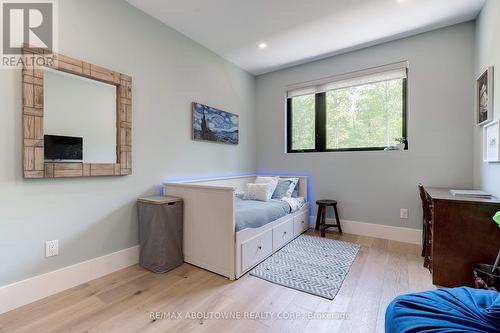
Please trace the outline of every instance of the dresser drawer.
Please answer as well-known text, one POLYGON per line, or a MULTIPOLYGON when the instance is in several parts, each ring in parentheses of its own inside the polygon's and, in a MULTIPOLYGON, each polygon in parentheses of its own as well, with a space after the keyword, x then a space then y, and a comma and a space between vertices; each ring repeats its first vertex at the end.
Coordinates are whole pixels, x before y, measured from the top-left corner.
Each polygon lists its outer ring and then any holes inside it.
POLYGON ((245 271, 253 266, 272 253, 273 249, 273 233, 271 229, 243 243, 242 244, 241 254, 242 258, 241 262, 242 268, 241 266, 242 271, 245 271))
POLYGON ((305 210, 305 211, 298 214, 294 217, 294 226, 293 230, 294 234, 294 238, 298 236, 307 230, 308 230, 309 226, 309 218, 308 209, 305 210))
POLYGON ((290 218, 290 219, 273 228, 272 233, 273 231, 273 251, 275 251, 291 240, 293 239, 293 218, 290 218))

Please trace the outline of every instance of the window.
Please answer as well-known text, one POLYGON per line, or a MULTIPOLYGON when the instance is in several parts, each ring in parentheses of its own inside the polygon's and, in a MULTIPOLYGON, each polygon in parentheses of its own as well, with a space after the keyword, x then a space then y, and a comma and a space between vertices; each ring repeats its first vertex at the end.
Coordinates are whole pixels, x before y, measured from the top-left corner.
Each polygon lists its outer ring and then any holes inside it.
POLYGON ((380 68, 359 72, 319 81, 288 90, 287 107, 287 152, 314 152, 337 151, 382 150, 403 140, 407 150, 406 109, 407 63, 400 63, 380 68))

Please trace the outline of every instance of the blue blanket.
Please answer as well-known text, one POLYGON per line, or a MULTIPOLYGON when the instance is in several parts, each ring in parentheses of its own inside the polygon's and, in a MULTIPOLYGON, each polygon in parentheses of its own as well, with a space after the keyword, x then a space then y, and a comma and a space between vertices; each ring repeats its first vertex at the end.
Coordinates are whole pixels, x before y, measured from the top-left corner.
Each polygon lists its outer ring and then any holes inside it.
POLYGON ((480 290, 463 287, 462 288, 442 289, 407 295, 397 297, 387 308, 385 324, 386 333, 415 333, 420 332, 459 333, 483 332, 487 333, 500 332, 500 293, 494 291, 480 290))
POLYGON ((290 205, 285 201, 273 199, 267 202, 251 200, 243 200, 237 197, 235 198, 236 210, 236 232, 248 228, 257 228, 274 221, 290 213, 291 212, 290 205))

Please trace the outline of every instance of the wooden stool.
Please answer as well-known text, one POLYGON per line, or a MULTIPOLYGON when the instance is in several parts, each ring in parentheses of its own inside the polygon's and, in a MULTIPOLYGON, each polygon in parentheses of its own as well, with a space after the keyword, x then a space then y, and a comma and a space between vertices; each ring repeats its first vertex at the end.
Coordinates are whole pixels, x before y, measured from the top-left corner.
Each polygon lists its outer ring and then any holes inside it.
POLYGON ((327 228, 334 227, 338 228, 339 234, 342 234, 342 230, 340 221, 337 208, 337 201, 333 200, 317 200, 316 203, 318 206, 318 210, 316 223, 315 230, 319 230, 321 227, 321 237, 325 237, 325 231, 327 228), (326 224, 326 212, 328 206, 333 206, 336 220, 336 224, 326 224))

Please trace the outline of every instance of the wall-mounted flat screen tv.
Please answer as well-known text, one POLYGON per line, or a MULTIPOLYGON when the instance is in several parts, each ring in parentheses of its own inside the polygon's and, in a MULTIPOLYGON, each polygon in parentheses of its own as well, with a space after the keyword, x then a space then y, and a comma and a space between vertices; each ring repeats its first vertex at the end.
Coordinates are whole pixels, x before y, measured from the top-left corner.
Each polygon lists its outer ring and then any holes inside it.
POLYGON ((83 162, 83 138, 79 137, 58 136, 54 135, 44 135, 44 147, 45 161, 72 162, 83 162))

